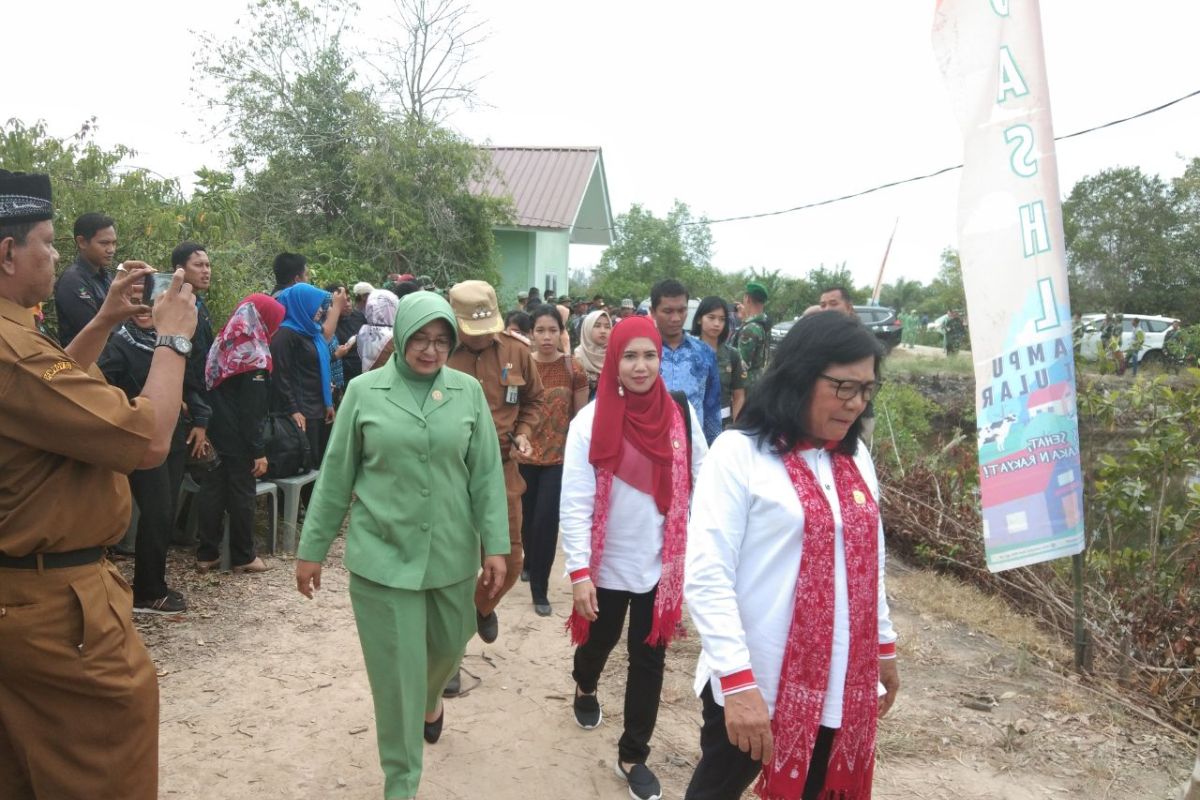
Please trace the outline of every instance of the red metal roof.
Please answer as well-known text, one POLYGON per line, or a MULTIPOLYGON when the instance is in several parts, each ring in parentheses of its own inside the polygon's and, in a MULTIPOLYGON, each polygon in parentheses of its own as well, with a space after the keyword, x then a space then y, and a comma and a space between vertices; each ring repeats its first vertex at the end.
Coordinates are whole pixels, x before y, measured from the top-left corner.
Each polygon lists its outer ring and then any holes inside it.
POLYGON ((485 182, 472 182, 471 191, 497 197, 510 196, 515 208, 515 224, 524 227, 551 229, 571 229, 600 154, 600 147, 483 147, 492 158, 493 168, 485 182))

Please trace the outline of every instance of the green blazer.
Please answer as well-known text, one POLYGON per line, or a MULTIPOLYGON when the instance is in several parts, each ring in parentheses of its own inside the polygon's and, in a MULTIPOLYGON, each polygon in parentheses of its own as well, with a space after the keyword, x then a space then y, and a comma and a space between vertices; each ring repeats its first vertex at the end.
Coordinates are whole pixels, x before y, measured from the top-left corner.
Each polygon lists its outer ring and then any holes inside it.
POLYGON ((393 364, 360 375, 350 382, 338 412, 305 520, 297 556, 304 560, 322 562, 349 509, 351 513, 343 564, 353 573, 386 586, 412 590, 444 587, 477 576, 482 554, 502 555, 510 552, 506 495, 498 439, 485 396, 476 379, 446 366, 439 372, 421 408, 393 364))

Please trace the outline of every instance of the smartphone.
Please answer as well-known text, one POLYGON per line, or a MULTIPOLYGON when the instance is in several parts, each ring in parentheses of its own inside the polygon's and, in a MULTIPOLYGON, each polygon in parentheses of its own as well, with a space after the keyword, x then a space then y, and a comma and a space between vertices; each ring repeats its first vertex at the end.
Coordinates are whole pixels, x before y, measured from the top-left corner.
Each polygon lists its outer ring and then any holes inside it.
POLYGON ((164 273, 154 272, 146 275, 144 279, 143 298, 143 304, 152 306, 161 294, 171 285, 173 278, 173 273, 164 273))

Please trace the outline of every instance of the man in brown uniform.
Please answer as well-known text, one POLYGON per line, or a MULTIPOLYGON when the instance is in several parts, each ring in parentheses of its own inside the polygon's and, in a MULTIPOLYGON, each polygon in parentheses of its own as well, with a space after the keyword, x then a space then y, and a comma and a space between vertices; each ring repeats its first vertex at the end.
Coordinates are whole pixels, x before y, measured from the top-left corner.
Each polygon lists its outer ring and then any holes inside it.
POLYGON ((120 541, 129 522, 131 502, 125 472, 158 465, 165 457, 179 412, 185 359, 174 347, 185 350, 196 323, 194 299, 180 271, 153 313, 160 337, 172 340, 157 348, 143 396, 131 404, 120 390, 106 384, 94 363, 112 329, 141 308, 130 303, 127 293, 152 270, 138 261, 123 264, 99 312, 65 350, 36 330, 30 308, 51 295, 56 260, 48 177, 0 172, 0 798, 7 800, 153 799, 157 797, 158 694, 154 666, 131 621, 132 592, 104 555, 103 547, 120 541))
POLYGON ((523 562, 521 538, 522 518, 522 499, 526 486, 511 455, 514 448, 521 454, 532 453, 529 437, 543 412, 543 387, 528 346, 506 332, 493 287, 485 282, 472 280, 458 283, 449 291, 449 299, 457 320, 460 334, 458 346, 448 359, 448 366, 476 377, 484 390, 500 440, 507 496, 511 551, 508 557, 506 580, 499 593, 489 599, 486 587, 477 586, 475 599, 480 637, 486 642, 493 642, 499 633, 495 609, 501 599, 519 579, 523 562))

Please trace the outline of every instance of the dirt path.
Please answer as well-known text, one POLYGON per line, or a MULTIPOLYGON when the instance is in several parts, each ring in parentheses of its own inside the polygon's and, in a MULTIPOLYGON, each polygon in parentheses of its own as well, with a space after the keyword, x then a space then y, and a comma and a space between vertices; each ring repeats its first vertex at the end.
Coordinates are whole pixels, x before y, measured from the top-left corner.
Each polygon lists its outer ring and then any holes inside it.
MULTIPOLYGON (((372 707, 339 556, 331 557, 317 601, 307 603, 294 590, 289 559, 264 576, 194 576, 182 552, 172 554, 171 574, 192 608, 181 617, 138 622, 161 674, 161 796, 175 798, 260 798, 376 800, 382 795, 372 707)), ((1044 665, 1065 655, 1022 621, 963 586, 895 565, 888 576, 894 618, 901 635, 902 696, 881 726, 875 797, 961 800, 1071 798, 1166 800, 1191 766, 1191 751, 1154 726, 1105 702, 1044 665), (963 622, 966 608, 990 618, 1004 639, 973 629, 963 622)), ((526 584, 519 584, 500 607, 501 637, 494 646, 471 642, 464 667, 483 681, 473 692, 447 703, 446 731, 438 744, 427 748, 421 800, 628 797, 611 770, 620 729, 624 654, 615 651, 600 687, 606 722, 596 731, 584 732, 574 724, 569 705, 571 649, 561 628, 569 605, 569 589, 561 579, 550 589, 556 616, 538 619, 527 600, 526 584)), ((698 642, 693 635, 668 655, 663 705, 650 759, 668 798, 681 798, 698 752, 699 704, 690 689, 698 642)))

